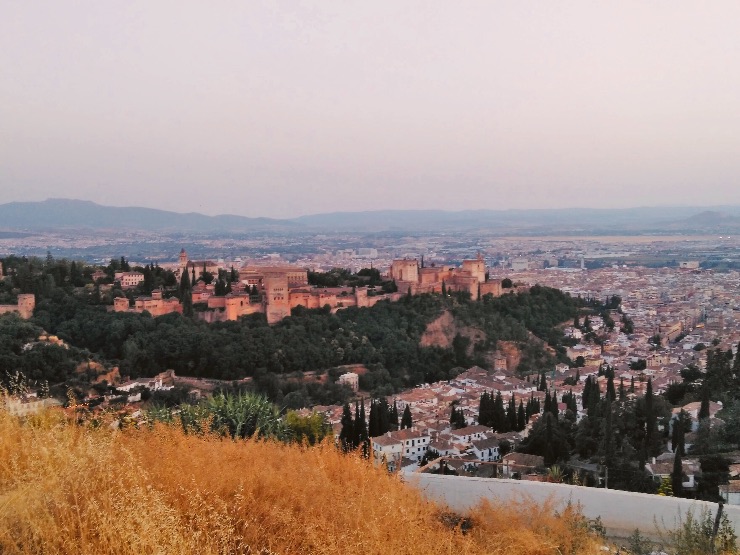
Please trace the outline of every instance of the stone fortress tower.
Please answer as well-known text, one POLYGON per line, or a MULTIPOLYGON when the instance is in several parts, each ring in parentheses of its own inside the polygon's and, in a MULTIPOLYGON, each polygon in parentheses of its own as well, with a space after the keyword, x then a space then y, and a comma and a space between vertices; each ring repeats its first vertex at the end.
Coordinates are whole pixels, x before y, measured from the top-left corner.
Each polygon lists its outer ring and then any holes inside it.
POLYGON ((479 253, 476 259, 463 260, 462 265, 462 270, 469 273, 478 283, 482 283, 486 281, 485 277, 486 271, 485 261, 479 253))
POLYGON ((264 281, 265 287, 264 299, 266 316, 268 324, 272 324, 277 322, 290 315, 289 289, 287 276, 283 273, 279 273, 265 272, 265 277, 264 281))
POLYGON ((418 262, 416 259, 404 259, 402 260, 395 260, 393 261, 389 271, 389 277, 399 282, 410 282, 415 283, 419 281, 418 262))
POLYGON ((35 294, 18 294, 18 311, 21 317, 25 319, 28 319, 32 317, 35 306, 35 294))
POLYGON ((26 319, 32 318, 35 307, 35 294, 19 294, 18 297, 17 304, 13 305, 0 305, 0 314, 3 314, 17 312, 21 318, 26 319))

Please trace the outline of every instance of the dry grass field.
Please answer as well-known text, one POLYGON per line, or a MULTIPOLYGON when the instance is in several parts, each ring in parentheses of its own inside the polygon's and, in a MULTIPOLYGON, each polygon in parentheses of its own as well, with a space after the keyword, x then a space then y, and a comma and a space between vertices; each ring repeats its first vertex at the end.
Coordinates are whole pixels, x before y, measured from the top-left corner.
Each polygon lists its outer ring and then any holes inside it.
POLYGON ((419 494, 394 477, 353 455, 344 455, 329 444, 311 448, 268 441, 234 441, 211 435, 184 435, 178 427, 162 425, 152 429, 115 431, 72 424, 60 413, 51 413, 22 422, 0 411, 0 553, 67 554, 272 554, 504 554, 581 554, 598 552, 598 544, 576 511, 567 508, 558 516, 552 507, 517 504, 507 507, 482 506, 468 516, 464 533, 457 517, 422 499, 419 494))

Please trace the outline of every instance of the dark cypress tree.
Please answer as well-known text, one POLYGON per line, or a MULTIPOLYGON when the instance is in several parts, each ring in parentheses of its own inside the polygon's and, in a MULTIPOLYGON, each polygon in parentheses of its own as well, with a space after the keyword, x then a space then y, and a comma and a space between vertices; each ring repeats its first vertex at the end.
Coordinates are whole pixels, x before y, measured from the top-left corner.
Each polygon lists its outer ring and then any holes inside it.
POLYGON ((224 282, 220 279, 215 282, 214 289, 214 295, 218 296, 222 296, 225 295, 225 286, 224 282))
POLYGON ((619 401, 621 402, 625 401, 626 397, 626 392, 625 390, 623 376, 621 379, 620 377, 619 394, 619 401))
POLYGON ((183 315, 189 317, 193 315, 191 285, 188 272, 184 271, 181 278, 180 285, 180 299, 183 306, 183 315))
POLYGON ((582 394, 582 407, 585 411, 588 407, 592 388, 591 376, 588 376, 584 384, 584 388, 582 394))
POLYGON ((698 419, 702 420, 710 417, 710 404, 709 389, 705 384, 702 388, 702 392, 700 408, 698 414, 698 419))
POLYGON ((682 414, 674 422, 674 429, 675 443, 674 447, 675 451, 674 460, 674 465, 671 477, 674 496, 683 496, 683 487, 682 485, 683 479, 682 458, 684 454, 684 447, 685 443, 684 436, 684 419, 682 414))
POLYGON ((446 297, 447 295, 447 290, 446 285, 444 280, 443 279, 441 286, 441 293, 443 297, 446 297))
POLYGON ((547 389, 547 384, 545 371, 541 371, 543 372, 540 375, 540 380, 538 388, 539 391, 546 391, 547 389))
POLYGON ((400 425, 401 429, 411 428, 413 423, 412 419, 412 415, 410 410, 410 406, 407 404, 404 410, 400 425))
POLYGON ((389 410, 389 430, 393 431, 397 431, 399 428, 399 414, 396 401, 394 399, 394 404, 389 410))
POLYGON ((382 432, 380 430, 380 420, 378 412, 378 408, 376 400, 371 400, 370 405, 368 428, 368 434, 370 438, 376 437, 382 435, 382 432))
POLYGON ((735 376, 736 379, 740 379, 740 344, 739 342, 736 352, 733 364, 733 372, 735 376))
POLYGON ((362 440, 361 435, 360 413, 359 408, 359 404, 356 400, 355 407, 355 412, 353 424, 353 433, 352 442, 355 447, 360 445, 362 440))
POLYGON ((605 463, 608 467, 613 466, 614 460, 614 449, 615 445, 613 429, 612 415, 613 407, 612 402, 608 397, 604 402, 605 406, 604 408, 605 412, 604 425, 604 449, 605 463))
POLYGON ((550 407, 550 411, 555 419, 557 420, 559 416, 559 406, 557 395, 557 393, 554 389, 551 398, 550 407))
POLYGON ((707 351, 707 365, 705 382, 712 392, 722 392, 732 390, 734 383, 733 371, 727 356, 720 348, 715 349, 711 349, 707 351))
POLYGON ((581 369, 577 368, 575 378, 575 382, 578 383, 580 382, 580 370, 581 369))
POLYGON ((545 397, 544 404, 544 412, 546 413, 551 412, 551 399, 549 390, 548 390, 545 397))
POLYGON ((190 280, 189 275, 187 271, 183 271, 180 281, 179 288, 180 295, 186 291, 190 290, 190 280))
POLYGON ((657 420, 654 409, 654 403, 652 383, 651 377, 649 378, 647 384, 645 399, 646 424, 645 435, 646 447, 648 456, 651 456, 656 449, 655 443, 655 439, 657 435, 657 420))
POLYGON ((363 441, 365 441, 369 438, 368 432, 365 409, 364 399, 361 399, 360 412, 360 436, 363 441))
POLYGON ((508 404, 507 409, 507 422, 509 430, 517 430, 517 416, 515 399, 513 394, 508 404))
POLYGON ((517 422, 516 431, 521 431, 525 429, 527 420, 524 406, 521 400, 520 400, 517 413, 517 422))
POLYGON ((494 401, 494 420, 495 424, 493 427, 496 431, 503 432, 509 432, 508 422, 504 405, 500 390, 498 391, 496 397, 494 401))
POLYGON ((690 416, 683 410, 681 410, 677 418, 672 421, 671 434, 672 451, 674 452, 681 447, 684 433, 684 423, 686 420, 690 421, 690 416))
POLYGON ((343 415, 341 421, 342 426, 339 437, 341 446, 344 451, 348 451, 354 448, 353 442, 354 430, 353 421, 350 407, 348 403, 345 403, 343 410, 343 415))
POLYGON ((555 441, 553 432, 554 420, 551 413, 545 412, 544 414, 546 429, 546 439, 544 457, 544 463, 547 467, 553 465, 557 459, 557 451, 553 441, 555 441))
POLYGON ((379 402, 380 426, 381 434, 385 434, 387 432, 391 430, 391 425, 390 418, 392 411, 387 402, 386 398, 381 398, 379 402))
MULTIPOLYGON (((82 264, 79 266, 73 260, 70 267, 70 281, 72 285, 76 287, 80 287, 84 285, 82 271, 80 270, 80 266, 84 266, 82 264)), ((145 273, 145 281, 146 279, 146 271, 145 273)), ((150 281, 151 279, 151 272, 150 274, 150 281)))
POLYGON ((607 380, 606 397, 609 402, 616 400, 616 394, 613 377, 613 371, 609 376, 607 380))
POLYGON ((458 409, 453 407, 451 414, 450 420, 451 426, 452 424, 453 429, 459 429, 467 426, 463 410, 462 408, 458 409))
POLYGON ((492 427, 494 417, 493 414, 493 402, 491 398, 490 393, 486 391, 481 396, 479 404, 479 417, 478 422, 482 425, 492 427))
POLYGON ((674 463, 671 475, 671 483, 674 496, 679 497, 683 497, 683 479, 682 458, 682 454, 680 450, 677 450, 674 456, 674 463))
POLYGON ((600 388, 597 380, 593 376, 589 376, 588 380, 592 383, 591 384, 588 399, 587 407, 586 407, 588 416, 592 418, 596 417, 599 411, 598 409, 601 398, 600 388))

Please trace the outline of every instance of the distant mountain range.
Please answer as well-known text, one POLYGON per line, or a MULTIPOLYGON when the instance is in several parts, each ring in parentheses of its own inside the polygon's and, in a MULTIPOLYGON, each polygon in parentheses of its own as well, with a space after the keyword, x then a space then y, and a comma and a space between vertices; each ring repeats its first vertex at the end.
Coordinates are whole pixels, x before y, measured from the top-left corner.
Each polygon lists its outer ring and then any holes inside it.
POLYGON ((714 233, 727 234, 740 233, 740 206, 696 207, 647 207, 623 209, 590 209, 582 208, 560 209, 444 211, 440 210, 390 210, 359 212, 338 212, 305 216, 289 219, 254 218, 233 215, 209 216, 197 213, 182 213, 139 207, 110 207, 87 201, 67 199, 50 199, 40 202, 14 202, 0 205, 0 232, 34 232, 60 230, 133 230, 159 232, 204 233, 235 233, 261 231, 290 232, 381 232, 470 231, 478 229, 499 234, 521 234, 532 235, 573 234, 580 235, 625 233, 629 234, 652 233, 714 233))
POLYGON ((49 199, 41 202, 14 202, 0 205, 0 229, 28 231, 32 230, 37 231, 61 229, 97 229, 104 230, 127 229, 136 229, 144 231, 197 232, 222 231, 245 231, 261 228, 278 227, 282 228, 294 225, 289 221, 264 218, 251 218, 230 215, 210 216, 197 213, 178 213, 164 210, 136 207, 113 207, 100 205, 90 201, 67 199, 49 199))

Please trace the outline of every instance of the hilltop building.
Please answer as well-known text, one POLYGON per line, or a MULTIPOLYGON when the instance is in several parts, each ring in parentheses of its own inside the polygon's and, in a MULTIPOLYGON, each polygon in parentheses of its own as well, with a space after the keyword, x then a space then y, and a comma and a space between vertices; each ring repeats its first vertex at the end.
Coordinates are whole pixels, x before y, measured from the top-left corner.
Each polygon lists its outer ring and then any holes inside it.
POLYGON ((501 295, 501 284, 499 280, 486 281, 486 269, 485 262, 480 255, 475 259, 463 260, 461 267, 447 266, 440 266, 420 267, 418 260, 414 259, 406 259, 394 260, 390 267, 388 276, 395 281, 399 291, 405 293, 410 290, 411 294, 428 293, 441 293, 444 284, 445 289, 449 291, 468 291, 473 299, 479 295, 491 294, 495 296, 501 295))
POLYGON ((115 281, 119 282, 122 289, 134 288, 144 281, 144 274, 140 272, 115 272, 114 277, 115 281))
MULTIPOLYGON (((238 270, 239 282, 232 284, 232 292, 224 296, 216 296, 208 286, 195 287, 193 291, 193 302, 208 305, 206 310, 196 312, 196 317, 209 322, 236 320, 242 316, 257 313, 264 313, 269 324, 273 324, 290 315, 292 309, 301 306, 311 309, 327 307, 333 311, 352 306, 369 307, 383 299, 398 300, 400 293, 376 294, 363 287, 354 288, 344 287, 316 288, 308 285, 308 271, 304 268, 282 265, 245 267, 238 270)), ((128 299, 124 297, 114 299, 114 312, 148 312, 153 316, 159 316, 173 312, 183 313, 183 306, 177 298, 165 298, 162 291, 154 291, 150 297, 136 297, 132 308, 128 299)), ((190 261, 183 248, 179 256, 179 275, 184 271, 194 272, 196 276, 202 276, 204 270, 216 276, 219 270, 218 264, 210 261, 190 261)), ((122 287, 125 280, 121 279, 122 287)))
MULTIPOLYGON (((300 306, 311 309, 328 307, 333 311, 349 307, 370 307, 382 300, 397 300, 410 291, 414 294, 429 292, 441 293, 443 287, 450 291, 467 291, 474 298, 488 294, 501 295, 501 284, 499 280, 487 281, 485 262, 480 255, 475 259, 464 260, 461 267, 445 266, 420 267, 418 261, 406 259, 393 261, 388 276, 396 282, 398 293, 376 294, 374 289, 363 287, 313 287, 308 284, 308 271, 304 268, 286 265, 244 267, 238 270, 239 283, 232 283, 232 292, 224 296, 216 296, 206 285, 193 291, 193 303, 207 304, 207 309, 196 312, 197 317, 208 322, 235 320, 242 316, 258 313, 265 313, 268 324, 273 324, 290 315, 291 310, 300 306)), ((175 298, 165 299, 161 291, 154 291, 150 297, 137 297, 133 309, 126 298, 114 299, 114 311, 150 312, 154 317, 173 312, 182 312, 182 304, 175 298)), ((218 265, 210 261, 190 261, 183 248, 179 256, 179 273, 189 271, 200 277, 205 271, 217 276, 219 269, 218 265)))
POLYGON ((204 271, 214 276, 218 276, 219 266, 217 263, 209 260, 189 260, 188 256, 184 248, 180 251, 178 269, 175 273, 179 279, 185 269, 189 272, 194 272, 197 279, 203 277, 204 271))

